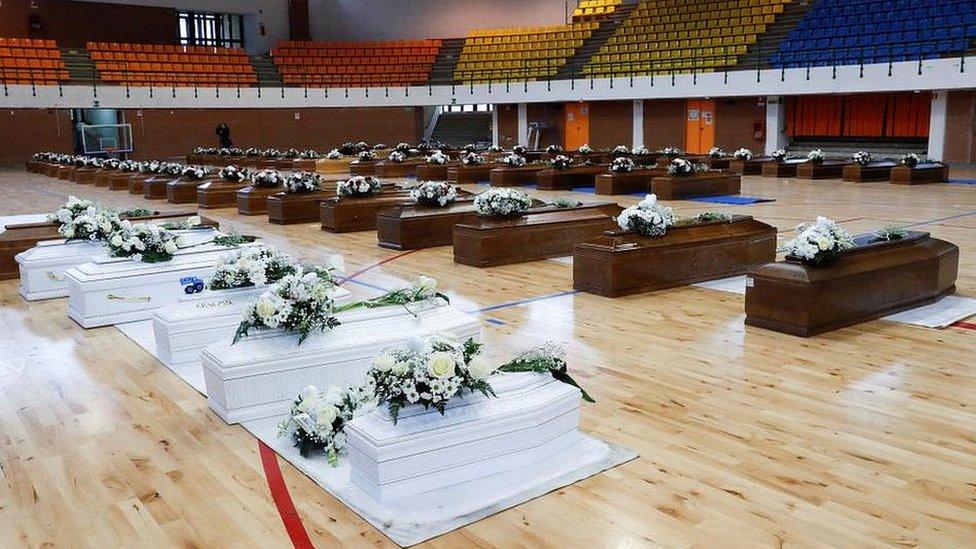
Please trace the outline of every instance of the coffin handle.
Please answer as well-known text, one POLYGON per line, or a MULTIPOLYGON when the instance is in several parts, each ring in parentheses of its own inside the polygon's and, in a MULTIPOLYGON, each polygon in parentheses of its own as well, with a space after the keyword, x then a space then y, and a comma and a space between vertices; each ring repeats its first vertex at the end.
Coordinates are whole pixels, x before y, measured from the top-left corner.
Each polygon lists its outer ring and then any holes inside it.
POLYGON ((112 294, 108 294, 107 299, 111 301, 138 302, 151 302, 152 298, 151 296, 134 296, 136 297, 119 296, 112 294))

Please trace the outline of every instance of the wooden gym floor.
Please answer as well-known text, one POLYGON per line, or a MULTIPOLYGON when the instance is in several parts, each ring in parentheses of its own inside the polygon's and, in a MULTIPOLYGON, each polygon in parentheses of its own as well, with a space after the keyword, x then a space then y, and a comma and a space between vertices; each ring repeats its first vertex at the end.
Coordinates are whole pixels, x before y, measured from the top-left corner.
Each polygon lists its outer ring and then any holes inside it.
MULTIPOLYGON (((484 270, 454 265, 450 247, 404 254, 376 247, 374 232, 333 236, 310 224, 283 227, 221 209, 210 214, 226 228, 256 234, 309 262, 341 252, 350 274, 365 269, 348 288, 365 296, 425 272, 436 277, 458 308, 481 315, 490 352, 499 357, 550 338, 567 345, 572 371, 599 403, 583 407, 582 430, 639 452, 639 459, 431 541, 428 547, 489 546, 629 547, 646 546, 972 546, 976 533, 976 324, 933 331, 879 320, 807 340, 743 326, 743 300, 740 296, 689 287, 619 299, 572 293, 571 266, 553 260, 484 270)), ((285 462, 262 454, 257 441, 241 428, 227 426, 207 409, 207 401, 114 328, 83 330, 66 317, 64 299, 29 304, 20 298, 14 279, 0 284, 0 546, 217 546, 279 547, 304 546, 303 531, 316 547, 393 545, 382 535, 285 462), (298 515, 288 513, 289 493, 298 515), (284 483, 275 481, 279 462, 284 483)), ((788 233, 797 223, 824 213, 856 234, 894 222, 914 225, 961 247, 958 294, 976 296, 976 186, 946 185, 903 187, 880 183, 805 182, 744 177, 742 195, 776 198, 776 202, 740 207, 674 202, 680 214, 712 209, 750 214, 788 233)), ((148 203, 130 195, 10 170, 0 172, 0 216, 51 211, 71 193, 122 208, 148 203)))

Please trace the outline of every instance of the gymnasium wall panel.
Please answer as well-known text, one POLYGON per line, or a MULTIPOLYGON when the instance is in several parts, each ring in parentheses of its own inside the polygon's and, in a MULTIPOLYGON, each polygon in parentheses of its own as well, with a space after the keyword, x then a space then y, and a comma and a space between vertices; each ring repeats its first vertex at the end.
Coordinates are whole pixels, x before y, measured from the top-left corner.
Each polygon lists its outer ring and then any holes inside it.
POLYGON ((756 138, 756 124, 764 124, 766 113, 765 105, 759 103, 759 98, 753 97, 743 97, 731 99, 715 99, 715 145, 729 152, 742 148, 747 148, 753 151, 759 151, 764 148, 765 138, 761 135, 756 138))
POLYGON ((685 143, 686 123, 686 101, 682 99, 675 100, 667 99, 663 100, 644 100, 644 145, 651 150, 659 150, 665 147, 672 146, 683 148, 685 143))
POLYGON ((976 162, 976 91, 970 90, 948 92, 947 104, 945 148, 943 158, 947 163, 971 163, 976 162))
POLYGON ((497 112, 498 138, 498 144, 507 149, 518 143, 518 111, 517 104, 499 104, 494 106, 497 112))
POLYGON ((3 129, 0 133, 0 165, 22 165, 33 153, 41 151, 53 151, 74 154, 74 139, 72 131, 72 124, 67 110, 53 109, 2 109, 0 113, 0 125, 3 129))
POLYGON ((607 148, 622 144, 631 147, 633 136, 633 101, 599 101, 589 102, 589 145, 594 148, 607 148))
POLYGON ((177 13, 174 9, 165 7, 128 5, 107 3, 81 2, 70 0, 40 0, 38 4, 37 19, 40 26, 39 37, 57 40, 60 47, 84 47, 87 41, 130 42, 173 44, 178 43, 177 13))
POLYGON ((9 37, 24 38, 29 37, 29 15, 28 0, 0 0, 0 37, 9 37))

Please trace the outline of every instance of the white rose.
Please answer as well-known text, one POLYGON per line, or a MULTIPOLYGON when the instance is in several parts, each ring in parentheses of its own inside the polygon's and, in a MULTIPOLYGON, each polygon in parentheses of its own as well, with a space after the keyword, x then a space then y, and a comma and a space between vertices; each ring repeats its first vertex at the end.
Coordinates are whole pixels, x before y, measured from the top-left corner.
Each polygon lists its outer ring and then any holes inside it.
POLYGON ((261 319, 265 320, 271 318, 275 313, 277 308, 271 300, 264 298, 260 298, 255 304, 255 312, 261 319))
POLYGON ((167 253, 172 254, 176 253, 178 249, 176 242, 172 240, 168 240, 164 245, 164 249, 167 253))
POLYGON ((317 403, 319 399, 319 393, 315 386, 309 385, 302 389, 302 390, 299 394, 299 403, 296 407, 301 411, 306 412, 312 409, 313 405, 317 403))
POLYGON ((431 277, 422 275, 418 277, 417 286, 424 294, 432 295, 436 292, 437 288, 437 280, 431 277))
POLYGON ((439 351, 431 354, 428 360, 427 370, 430 375, 437 378, 445 378, 453 376, 455 372, 455 362, 453 358, 449 353, 439 351))
POLYGON ((472 378, 476 380, 482 380, 488 377, 495 370, 495 366, 491 364, 491 362, 480 356, 476 356, 472 358, 468 364, 468 371, 472 378))
POLYGON ((396 361, 394 357, 389 354, 385 353, 374 358, 373 363, 373 367, 377 370, 381 372, 385 372, 389 371, 396 365, 396 361))
POLYGON ((338 409, 333 405, 325 401, 321 401, 317 403, 314 411, 318 424, 323 427, 332 425, 332 424, 338 416, 338 409))
POLYGON ((189 226, 194 226, 202 224, 202 221, 200 216, 193 216, 189 218, 188 217, 187 222, 189 226))

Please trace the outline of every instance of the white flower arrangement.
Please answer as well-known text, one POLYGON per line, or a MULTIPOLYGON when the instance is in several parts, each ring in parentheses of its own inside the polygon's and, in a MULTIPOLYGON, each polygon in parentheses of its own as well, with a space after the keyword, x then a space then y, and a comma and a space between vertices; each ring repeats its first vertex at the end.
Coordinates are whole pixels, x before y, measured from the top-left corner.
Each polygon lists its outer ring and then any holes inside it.
POLYGON ((478 154, 474 152, 467 152, 461 159, 462 164, 469 166, 478 166, 484 164, 485 160, 484 156, 478 154))
POLYGON ((631 150, 631 154, 637 156, 645 156, 650 154, 650 150, 644 145, 639 146, 635 147, 631 150))
POLYGON ((404 153, 404 154, 411 149, 411 145, 405 142, 401 142, 396 145, 395 150, 404 153))
POLYGON ((251 180, 254 186, 261 187, 278 187, 283 183, 284 179, 282 175, 277 170, 271 169, 266 169, 251 174, 251 180))
POLYGON ((261 156, 262 152, 260 149, 254 147, 250 147, 244 151, 245 156, 254 157, 261 156))
POLYGON ((773 152, 770 156, 777 162, 783 162, 788 158, 788 154, 786 150, 782 149, 778 149, 773 152))
POLYGON ((233 165, 229 165, 219 170, 218 175, 224 180, 232 182, 240 182, 249 178, 251 174, 250 171, 245 168, 240 169, 233 165))
POLYGON ((750 149, 746 148, 740 148, 734 152, 732 156, 738 160, 743 160, 748 161, 753 157, 753 153, 750 149))
POLYGON ((83 155, 79 155, 74 157, 74 165, 79 168, 87 168, 92 166, 94 159, 83 155))
POLYGON ((105 241, 117 230, 121 227, 121 221, 116 213, 108 210, 100 210, 93 213, 85 213, 76 216, 67 222, 60 225, 58 229, 59 235, 70 241, 83 241, 96 242, 105 241))
POLYGON ((477 214, 484 217, 507 217, 520 215, 528 210, 532 204, 532 199, 525 193, 519 190, 508 188, 490 188, 475 197, 474 204, 477 214))
POLYGON ((108 239, 107 246, 110 255, 114 257, 128 257, 140 262, 151 263, 170 261, 179 248, 177 235, 164 228, 147 224, 131 224, 128 220, 123 220, 116 231, 112 233, 108 239))
MULTIPOLYGON (((377 143, 372 146, 373 151, 374 150, 383 150, 388 148, 386 144, 382 143, 377 143)), ((371 148, 363 142, 360 142, 359 146, 360 145, 366 145, 363 150, 371 148)))
POLYGON ((397 163, 403 163, 406 159, 406 154, 399 150, 395 150, 389 154, 388 159, 390 162, 397 163))
POLYGON ((581 154, 588 154, 593 152, 593 150, 588 144, 584 144, 578 148, 577 152, 581 154))
POLYGON ((206 177, 208 173, 207 169, 201 166, 184 166, 181 171, 180 175, 184 178, 191 180, 201 180, 206 177))
POLYGON ((283 183, 286 192, 297 194, 302 194, 313 193, 319 190, 321 185, 321 176, 316 173, 310 172, 296 172, 288 175, 285 179, 283 183))
POLYGON ((553 169, 560 170, 564 170, 570 168, 573 164, 573 159, 567 156, 559 154, 561 155, 557 155, 550 160, 550 164, 553 169))
POLYGON ((99 209, 97 204, 91 200, 81 199, 74 196, 69 196, 68 200, 55 211, 47 215, 47 221, 62 225, 71 221, 76 217, 83 215, 94 215, 99 209))
POLYGON ((450 161, 450 157, 439 150, 436 150, 431 154, 425 158, 425 162, 429 164, 444 165, 450 161))
POLYGON ((109 170, 118 170, 119 166, 121 162, 119 159, 113 158, 109 158, 104 160, 103 159, 102 168, 109 170))
POLYGON ((902 156, 900 162, 904 165, 908 167, 913 168, 919 164, 922 160, 921 156, 914 153, 910 153, 902 156))
POLYGON ((711 158, 724 158, 728 154, 719 147, 712 147, 707 154, 711 158))
POLYGON ((159 173, 162 165, 160 162, 156 161, 140 162, 139 165, 139 172, 146 174, 154 174, 159 173))
POLYGON ((193 150, 193 154, 200 155, 213 155, 217 154, 217 149, 213 147, 197 147, 193 150))
POLYGON ((221 258, 217 263, 215 272, 208 284, 209 290, 225 290, 245 287, 262 286, 276 282, 288 275, 294 275, 302 270, 300 264, 293 258, 287 254, 271 248, 259 248, 255 249, 244 249, 221 258))
POLYGON ((563 147, 560 146, 555 144, 553 144, 546 147, 545 152, 551 154, 557 154, 563 152, 563 147))
POLYGON ((132 160, 125 160, 120 162, 117 169, 122 172, 132 173, 140 171, 140 163, 132 160))
POLYGON ((676 218, 671 207, 658 204, 656 194, 649 194, 637 204, 624 209, 617 218, 617 222, 621 229, 632 231, 638 234, 651 237, 664 235, 669 227, 675 224, 676 218))
POLYGON ((376 159, 376 154, 372 151, 366 150, 364 151, 360 151, 357 155, 357 159, 361 162, 372 161, 376 159))
POLYGON ((477 151, 478 149, 476 145, 472 143, 469 143, 462 147, 463 152, 473 153, 477 151))
POLYGON ((627 156, 631 154, 630 150, 627 146, 623 145, 616 145, 611 151, 611 155, 615 158, 627 156))
POLYGON ((167 175, 176 176, 181 176, 183 172, 184 166, 178 163, 161 163, 159 169, 159 173, 167 175))
POLYGON ((286 332, 296 332, 299 337, 298 342, 300 346, 313 332, 323 332, 338 326, 339 322, 334 315, 335 305, 332 295, 334 280, 316 271, 287 275, 268 289, 253 303, 246 308, 241 322, 234 336, 234 344, 248 336, 252 330, 281 329, 286 332))
POLYGON ((526 157, 518 155, 513 153, 500 158, 497 162, 506 166, 513 168, 518 168, 526 165, 526 157))
POLYGON ((101 169, 104 165, 104 159, 97 158, 93 158, 90 163, 90 167, 101 169))
POLYGON ((489 147, 488 147, 487 151, 491 153, 499 153, 503 151, 502 147, 497 145, 493 145, 489 147))
POLYGON ((343 154, 337 149, 331 149, 326 155, 326 159, 333 160, 337 160, 342 158, 343 154))
POLYGON ((869 165, 872 161, 872 156, 869 152, 863 151, 859 151, 852 154, 852 159, 854 163, 864 166, 869 165))
POLYGON ((298 158, 301 154, 300 150, 293 148, 286 149, 282 155, 285 158, 291 159, 298 158))
POLYGON ((635 163, 631 158, 624 156, 614 158, 609 167, 609 171, 615 173, 629 173, 635 169, 635 163))
POLYGON ((527 149, 524 145, 517 144, 512 147, 512 151, 513 153, 518 155, 523 156, 527 153, 527 149))
POLYGON ((444 182, 434 181, 425 181, 415 188, 410 190, 410 195, 413 200, 420 204, 427 206, 444 207, 451 203, 455 202, 458 194, 458 190, 456 186, 444 182))
POLYGON ((815 149, 808 153, 807 156, 808 160, 815 163, 824 161, 825 156, 821 149, 815 149))
POLYGON ((307 160, 313 160, 318 159, 322 156, 316 150, 312 149, 305 149, 299 154, 299 158, 307 160))
POLYGON ((703 167, 682 158, 673 158, 667 168, 667 173, 673 177, 685 177, 690 176, 700 171, 703 171, 703 167))
POLYGON ((263 156, 267 158, 276 158, 282 156, 282 154, 280 150, 273 148, 268 148, 270 149, 265 149, 262 153, 263 156))
POLYGON ((328 463, 333 466, 337 466, 339 454, 347 444, 344 429, 347 422, 368 412, 376 406, 376 396, 368 383, 361 386, 345 388, 333 387, 323 393, 313 386, 304 388, 293 403, 288 418, 278 425, 278 437, 291 435, 301 456, 307 458, 317 451, 323 452, 328 463))
POLYGON ((823 216, 818 216, 816 222, 811 224, 800 224, 796 229, 798 233, 796 237, 785 244, 786 259, 799 261, 812 266, 823 266, 835 261, 843 250, 853 248, 855 244, 849 233, 831 220, 823 216))
POLYGON ((910 231, 905 227, 897 225, 888 225, 873 232, 874 241, 887 241, 900 240, 906 238, 910 231))
POLYGON ((337 195, 341 197, 366 197, 371 196, 379 192, 382 186, 380 181, 372 176, 355 176, 343 181, 337 182, 337 195))
POLYGON ((666 147, 658 151, 662 154, 671 157, 676 157, 682 154, 682 150, 676 147, 666 147))

